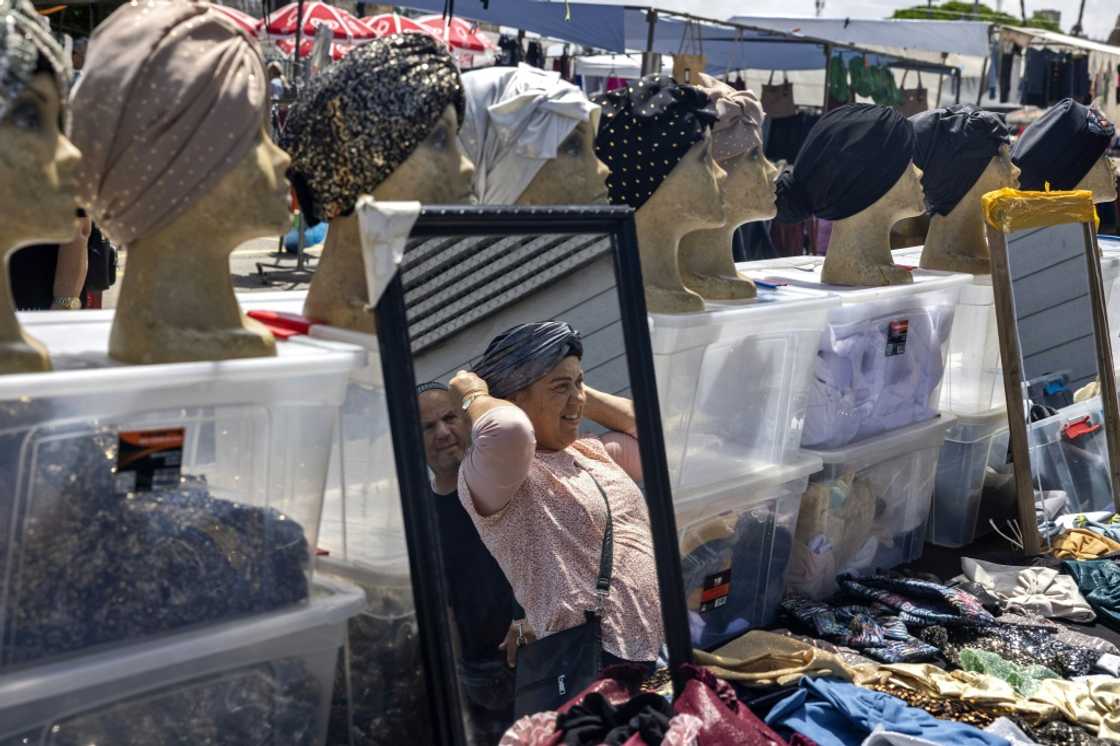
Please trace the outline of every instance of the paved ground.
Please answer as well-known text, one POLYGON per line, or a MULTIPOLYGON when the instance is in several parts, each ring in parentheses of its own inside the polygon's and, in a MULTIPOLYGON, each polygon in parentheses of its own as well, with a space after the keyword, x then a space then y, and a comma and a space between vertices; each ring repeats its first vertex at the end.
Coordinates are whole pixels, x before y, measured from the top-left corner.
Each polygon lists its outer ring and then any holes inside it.
MULTIPOLYGON (((293 255, 277 251, 277 239, 258 239, 242 245, 231 254, 230 266, 234 287, 238 292, 286 289, 294 289, 306 286, 310 280, 310 273, 292 273, 297 263, 293 255), (258 271, 257 263, 278 264, 284 269, 264 267, 264 277, 258 271)), ((123 275, 127 268, 127 254, 121 252, 117 283, 103 295, 103 307, 110 308, 115 306, 123 275)), ((315 247, 309 253, 313 261, 319 255, 320 247, 315 247)))

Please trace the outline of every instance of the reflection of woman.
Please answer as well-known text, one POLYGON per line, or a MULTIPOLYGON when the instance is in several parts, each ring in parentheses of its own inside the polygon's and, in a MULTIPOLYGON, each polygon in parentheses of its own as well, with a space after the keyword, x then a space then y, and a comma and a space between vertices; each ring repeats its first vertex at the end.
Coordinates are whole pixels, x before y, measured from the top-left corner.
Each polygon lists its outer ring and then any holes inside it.
POLYGON ((520 324, 492 340, 474 374, 462 370, 451 382, 452 393, 460 399, 472 425, 472 447, 468 450, 459 475, 459 495, 485 543, 509 579, 533 631, 540 638, 584 623, 584 611, 596 608, 595 587, 608 512, 600 486, 610 503, 614 541, 613 578, 605 601, 602 626, 604 666, 620 661, 649 662, 656 660, 662 637, 656 573, 647 506, 635 480, 642 479, 632 402, 584 386, 581 366, 582 346, 578 332, 563 322, 520 324), (580 421, 585 417, 613 431, 599 438, 579 436, 580 421))

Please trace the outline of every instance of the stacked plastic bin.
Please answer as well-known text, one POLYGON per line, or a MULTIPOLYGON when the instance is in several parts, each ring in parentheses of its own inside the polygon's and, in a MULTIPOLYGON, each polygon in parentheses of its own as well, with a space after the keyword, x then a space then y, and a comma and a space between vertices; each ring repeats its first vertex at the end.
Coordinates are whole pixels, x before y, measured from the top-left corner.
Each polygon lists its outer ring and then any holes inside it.
POLYGON ((939 417, 942 379, 957 302, 968 275, 915 271, 912 284, 872 288, 851 288, 825 285, 819 280, 824 258, 803 257, 738 264, 739 270, 758 280, 838 297, 817 340, 801 445, 823 460, 824 469, 813 477, 802 501, 789 578, 790 589, 820 597, 831 593, 837 573, 883 570, 917 558, 921 554, 941 442, 951 418, 939 417))
POLYGON ((363 359, 357 348, 280 344, 276 358, 145 366, 122 366, 107 359, 109 319, 76 320, 72 314, 39 315, 29 329, 51 352, 55 372, 0 377, 0 483, 7 487, 0 504, 0 744, 161 743, 173 738, 185 743, 320 744, 326 736, 335 662, 348 619, 361 608, 361 595, 350 586, 312 581, 310 553, 316 542, 334 419, 345 394, 348 375, 363 359))
POLYGON ((799 450, 809 376, 816 345, 828 315, 839 302, 831 296, 762 287, 754 303, 710 307, 705 313, 671 315, 651 314, 650 324, 659 402, 674 497, 694 645, 711 649, 748 630, 772 622, 782 597, 800 499, 809 475, 820 469, 820 460, 799 450))

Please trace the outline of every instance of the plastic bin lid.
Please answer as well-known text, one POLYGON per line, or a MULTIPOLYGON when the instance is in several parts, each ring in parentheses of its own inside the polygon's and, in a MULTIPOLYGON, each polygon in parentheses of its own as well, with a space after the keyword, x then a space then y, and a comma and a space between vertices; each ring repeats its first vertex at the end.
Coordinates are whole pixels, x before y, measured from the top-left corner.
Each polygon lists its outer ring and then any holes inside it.
POLYGON ((943 413, 931 420, 884 433, 839 449, 827 450, 812 450, 808 452, 820 457, 824 465, 839 464, 849 465, 856 470, 928 447, 939 447, 944 441, 947 430, 955 423, 957 418, 953 414, 943 413))
POLYGON ((53 372, 0 376, 0 401, 23 398, 32 395, 38 397, 95 395, 98 389, 152 390, 181 385, 207 385, 230 381, 250 381, 304 375, 344 373, 366 365, 366 351, 351 345, 338 345, 328 350, 322 345, 278 343, 276 357, 249 358, 214 361, 146 365, 128 365, 110 359, 107 352, 111 321, 72 323, 59 312, 51 322, 36 325, 32 334, 45 344, 56 366, 53 372))
POLYGON ((973 443, 984 439, 999 431, 1008 428, 1006 407, 997 407, 982 412, 971 414, 954 414, 956 421, 946 429, 946 441, 961 443, 973 443))
POLYGON ((687 511, 700 504, 724 497, 729 492, 739 494, 747 492, 761 500, 772 498, 782 486, 788 483, 807 478, 821 469, 822 461, 819 456, 808 451, 800 451, 785 465, 773 465, 740 478, 723 481, 702 487, 675 491, 674 501, 677 511, 687 511))
POLYGON ((105 686, 111 687, 117 680, 163 669, 200 658, 248 647, 266 648, 270 642, 322 626, 340 624, 361 612, 365 605, 365 595, 359 588, 339 581, 316 579, 312 587, 312 596, 307 604, 274 613, 238 619, 160 638, 126 647, 32 668, 24 672, 0 677, 0 702, 5 707, 14 707, 48 698, 56 699, 69 693, 105 686))
POLYGON ((795 288, 768 288, 758 287, 756 298, 752 301, 735 304, 706 302, 707 310, 700 312, 673 314, 650 313, 651 328, 662 327, 678 329, 704 327, 731 321, 749 321, 754 325, 765 324, 772 316, 785 320, 790 313, 828 309, 840 305, 840 299, 831 293, 795 288))
POLYGON ((894 285, 878 287, 850 287, 824 284, 819 280, 824 261, 824 257, 806 256, 781 259, 736 263, 736 268, 754 279, 765 280, 769 278, 788 281, 800 287, 812 288, 837 294, 844 305, 909 296, 928 291, 934 291, 967 285, 974 277, 970 274, 942 272, 933 270, 917 269, 912 272, 913 283, 904 285, 894 285))
POLYGON ((1097 235, 1098 244, 1102 251, 1107 252, 1120 252, 1120 236, 1106 235, 1097 235))

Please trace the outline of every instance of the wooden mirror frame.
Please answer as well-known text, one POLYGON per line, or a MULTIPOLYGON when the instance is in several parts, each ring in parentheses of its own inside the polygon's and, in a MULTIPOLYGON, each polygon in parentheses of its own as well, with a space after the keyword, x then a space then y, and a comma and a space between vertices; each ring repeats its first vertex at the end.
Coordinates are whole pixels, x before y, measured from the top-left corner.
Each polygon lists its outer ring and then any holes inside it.
MULTIPOLYGON (((987 224, 993 288, 1016 492, 1017 510, 1025 555, 1035 555, 1041 552, 1041 538, 1038 528, 1028 425, 1024 404, 1022 358, 1011 279, 1006 233, 987 224)), ((1100 253, 1094 227, 1088 223, 1081 223, 1085 239, 1085 252, 1098 365, 1098 370, 1110 467, 1113 504, 1120 513, 1120 407, 1117 400, 1116 375, 1113 365, 1107 310, 1100 265, 1100 253)))
MULTIPOLYGON (((691 643, 675 517, 662 429, 633 210, 627 207, 461 207, 449 208, 423 207, 410 238, 595 234, 609 238, 622 325, 643 470, 643 490, 649 509, 664 630, 675 694, 679 695, 685 683, 679 664, 691 662, 691 643)), ((416 384, 403 281, 398 270, 376 306, 377 330, 401 500, 408 555, 433 734, 436 743, 466 746, 450 622, 445 611, 448 603, 439 554, 434 509, 426 498, 429 481, 415 388, 416 384)))

